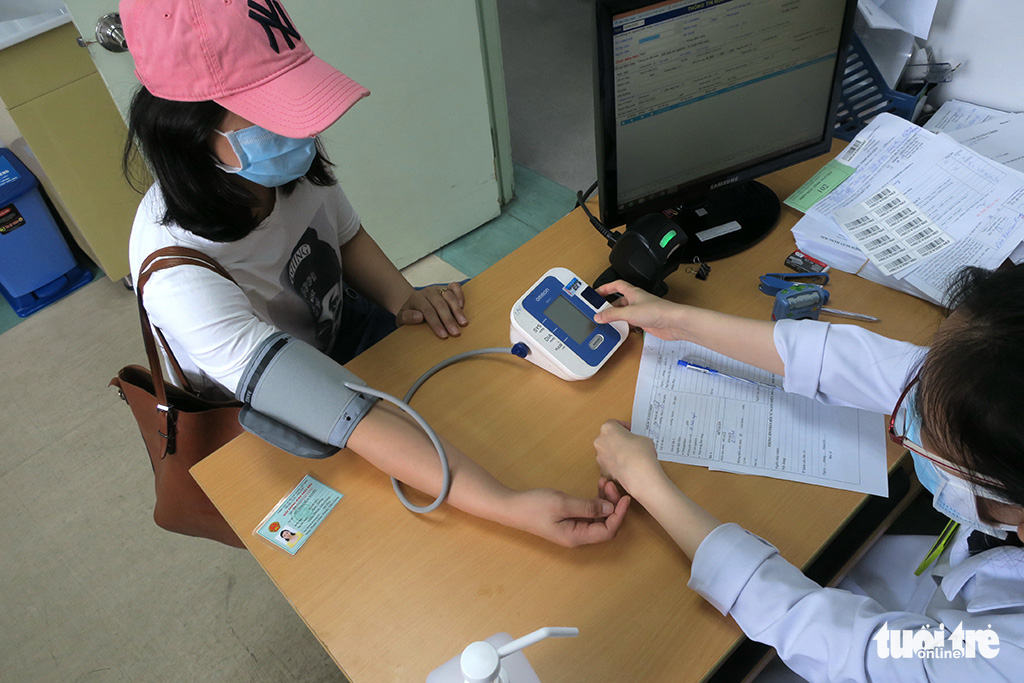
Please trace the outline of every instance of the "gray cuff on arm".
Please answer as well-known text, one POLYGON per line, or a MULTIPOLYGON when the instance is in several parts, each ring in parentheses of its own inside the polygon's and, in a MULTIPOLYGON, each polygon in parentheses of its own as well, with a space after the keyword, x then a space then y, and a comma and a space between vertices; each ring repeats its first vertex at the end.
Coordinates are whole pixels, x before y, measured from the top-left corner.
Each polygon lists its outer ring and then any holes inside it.
POLYGON ((366 386, 358 377, 310 345, 282 333, 276 333, 262 342, 246 366, 236 391, 236 397, 245 404, 239 419, 244 428, 274 445, 295 455, 312 458, 324 458, 345 447, 352 432, 377 400, 351 387, 366 386))

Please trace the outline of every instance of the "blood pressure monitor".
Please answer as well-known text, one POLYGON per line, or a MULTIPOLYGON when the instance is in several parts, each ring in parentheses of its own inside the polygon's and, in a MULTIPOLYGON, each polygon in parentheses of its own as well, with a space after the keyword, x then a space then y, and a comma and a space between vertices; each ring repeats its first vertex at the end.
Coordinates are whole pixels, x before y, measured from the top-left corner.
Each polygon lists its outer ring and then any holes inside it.
POLYGON ((572 381, 587 379, 595 374, 622 343, 628 334, 628 325, 621 321, 599 324, 594 321, 595 312, 611 306, 596 291, 567 269, 555 267, 544 274, 514 305, 511 312, 510 338, 512 343, 524 343, 531 350, 526 356, 527 360, 561 378, 572 381))

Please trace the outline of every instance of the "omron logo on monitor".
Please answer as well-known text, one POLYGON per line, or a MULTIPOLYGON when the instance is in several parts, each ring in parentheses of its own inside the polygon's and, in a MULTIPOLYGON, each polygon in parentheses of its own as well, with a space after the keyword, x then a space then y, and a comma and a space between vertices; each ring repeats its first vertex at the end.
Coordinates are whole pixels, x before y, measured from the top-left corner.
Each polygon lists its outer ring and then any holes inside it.
POLYGON ((775 226, 780 210, 779 198, 754 178, 829 151, 856 0, 725 0, 698 2, 638 2, 634 0, 596 0, 595 104, 601 220, 609 229, 656 213, 660 232, 679 229, 686 239, 674 258, 711 260, 735 254, 759 241, 775 226))

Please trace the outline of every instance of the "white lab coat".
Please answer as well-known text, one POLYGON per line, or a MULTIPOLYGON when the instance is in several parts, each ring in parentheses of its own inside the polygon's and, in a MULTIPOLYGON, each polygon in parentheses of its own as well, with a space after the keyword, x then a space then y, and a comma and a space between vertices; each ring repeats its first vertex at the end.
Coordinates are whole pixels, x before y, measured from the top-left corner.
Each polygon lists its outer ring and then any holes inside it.
MULTIPOLYGON (((724 524, 709 534, 695 553, 689 585, 724 614, 731 615, 749 638, 773 646, 788 667, 810 681, 933 681, 1024 681, 1024 548, 1000 547, 969 557, 964 530, 938 560, 924 586, 906 578, 925 554, 920 545, 900 553, 900 537, 889 537, 882 548, 904 588, 879 592, 879 599, 846 590, 821 587, 780 556, 772 545, 734 524, 724 524), (947 644, 960 623, 964 632, 990 630, 998 637, 999 653, 989 658, 977 650, 973 657, 931 658, 883 656, 878 641, 888 633, 925 628, 934 632, 944 630, 947 644)), ((775 325, 775 344, 786 366, 784 389, 836 405, 847 405, 889 414, 908 378, 913 376, 927 349, 881 337, 855 326, 785 320, 775 325)), ((878 574, 875 567, 860 575, 878 574)))

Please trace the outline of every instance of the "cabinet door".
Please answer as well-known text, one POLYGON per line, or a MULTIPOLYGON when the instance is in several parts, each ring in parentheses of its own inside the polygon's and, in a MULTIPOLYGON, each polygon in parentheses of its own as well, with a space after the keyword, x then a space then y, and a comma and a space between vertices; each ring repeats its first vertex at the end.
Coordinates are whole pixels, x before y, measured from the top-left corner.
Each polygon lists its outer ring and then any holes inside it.
MULTIPOLYGON (((372 95, 359 103, 322 136, 343 187, 363 218, 363 224, 400 268, 433 251, 499 214, 503 188, 498 169, 511 168, 499 50, 491 22, 496 21, 495 0, 457 0, 453 2, 381 2, 377 0, 292 0, 284 3, 297 28, 316 54, 368 88, 372 95), (502 110, 492 115, 492 101, 497 101, 502 110)), ((95 43, 88 48, 122 114, 136 85, 130 55, 109 53, 95 43)), ((117 10, 116 0, 66 0, 81 34, 90 39, 98 16, 117 10)))
POLYGON ((50 181, 73 219, 89 253, 111 279, 118 279, 129 274, 127 243, 131 226, 140 197, 125 184, 120 171, 120 157, 126 129, 105 91, 100 76, 96 72, 9 110, 11 115, 43 167, 50 181))
POLYGON ((41 180, 76 240, 111 279, 118 279, 128 274, 127 242, 140 196, 121 178, 120 161, 126 128, 91 61, 75 43, 77 32, 73 26, 67 24, 0 51, 0 92, 13 120, 45 174, 41 180))

